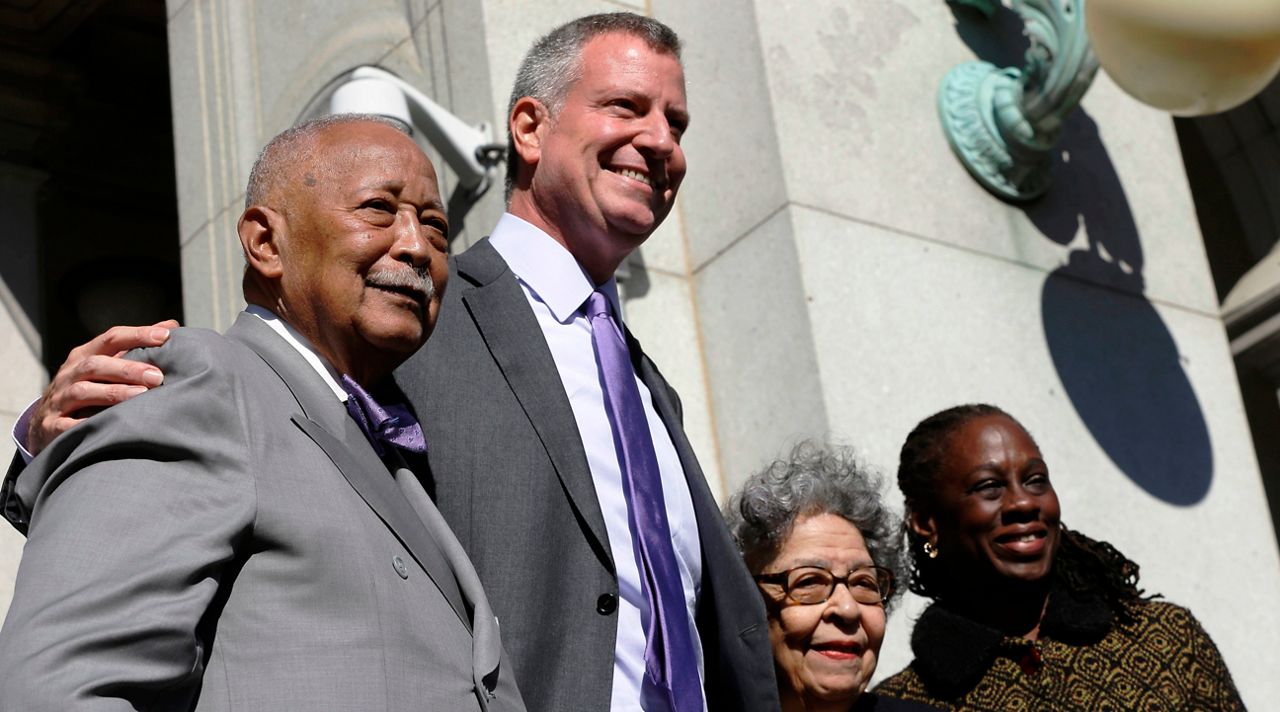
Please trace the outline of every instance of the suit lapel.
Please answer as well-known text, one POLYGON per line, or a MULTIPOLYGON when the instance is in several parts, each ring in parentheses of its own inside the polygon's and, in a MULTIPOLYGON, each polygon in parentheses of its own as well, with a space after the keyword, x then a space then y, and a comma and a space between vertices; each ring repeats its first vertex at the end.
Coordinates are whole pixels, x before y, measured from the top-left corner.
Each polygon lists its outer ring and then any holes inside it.
MULTIPOLYGON (((700 531, 712 523, 705 521, 708 504, 718 521, 720 516, 712 494, 682 427, 682 414, 678 403, 674 399, 669 386, 653 364, 644 354, 639 343, 627 329, 625 335, 633 367, 650 392, 654 408, 666 428, 674 446, 692 496, 700 531)), ((716 521, 715 525, 723 527, 722 522, 716 521)))
POLYGON ((322 449, 363 500, 398 538, 447 599, 465 626, 470 630, 470 620, 456 580, 443 552, 398 488, 388 468, 378 457, 364 435, 328 387, 294 349, 257 317, 243 313, 226 334, 244 343, 262 358, 284 382, 297 400, 303 412, 292 417, 293 422, 322 449))
POLYGON ((709 640, 719 641, 721 655, 734 662, 734 672, 726 673, 722 662, 708 660, 706 670, 707 690, 714 690, 732 680, 739 681, 731 688, 708 693, 725 699, 758 700, 765 704, 761 709, 778 706, 772 672, 773 662, 767 634, 767 624, 764 604, 734 543, 681 425, 680 406, 672 390, 631 334, 627 333, 628 346, 637 372, 650 391, 655 409, 665 425, 677 452, 690 490, 697 522, 703 562, 702 589, 696 619, 705 650, 709 640), (742 688, 743 681, 750 681, 751 689, 742 688))
POLYGON ((572 504, 594 536, 597 549, 611 557, 605 525, 577 425, 552 356, 522 289, 499 254, 486 238, 456 258, 457 272, 468 281, 461 298, 493 358, 536 432, 572 504))

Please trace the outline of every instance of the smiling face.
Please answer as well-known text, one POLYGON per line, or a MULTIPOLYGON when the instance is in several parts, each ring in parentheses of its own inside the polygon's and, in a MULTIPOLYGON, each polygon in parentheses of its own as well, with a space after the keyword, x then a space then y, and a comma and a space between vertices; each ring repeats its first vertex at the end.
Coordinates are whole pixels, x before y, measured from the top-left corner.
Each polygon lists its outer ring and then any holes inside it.
MULTIPOLYGON (((769 629, 784 709, 818 710, 827 708, 846 710, 865 689, 875 669, 885 629, 886 615, 882 604, 861 604, 856 602, 845 584, 837 584, 828 601, 803 606, 787 600, 780 586, 761 583, 761 589, 769 603, 769 629)), ((839 515, 824 513, 799 517, 776 557, 762 567, 760 573, 774 573, 808 565, 824 567, 841 577, 854 569, 874 565, 863 536, 854 525, 839 515)))
POLYGON ((956 429, 947 439, 931 508, 912 515, 912 527, 939 550, 939 562, 949 571, 951 581, 971 580, 976 576, 987 580, 1032 582, 1041 581, 1049 574, 1060 536, 1060 506, 1045 463, 1031 436, 1017 423, 1003 414, 973 418, 956 429))
POLYGON ((434 325, 447 277, 447 224, 433 166, 412 140, 389 126, 367 122, 338 124, 325 129, 315 140, 312 161, 300 161, 283 197, 283 221, 278 242, 281 270, 277 295, 284 318, 310 340, 335 367, 362 382, 363 372, 387 370, 383 364, 394 361, 392 368, 422 345, 434 325))
POLYGON ((512 137, 523 166, 511 199, 509 211, 541 228, 567 248, 598 283, 607 280, 623 259, 653 232, 670 211, 687 165, 679 142, 688 122, 683 70, 676 56, 652 49, 643 39, 617 31, 590 38, 581 51, 581 77, 572 84, 556 112, 528 96, 515 102, 511 118, 512 137))

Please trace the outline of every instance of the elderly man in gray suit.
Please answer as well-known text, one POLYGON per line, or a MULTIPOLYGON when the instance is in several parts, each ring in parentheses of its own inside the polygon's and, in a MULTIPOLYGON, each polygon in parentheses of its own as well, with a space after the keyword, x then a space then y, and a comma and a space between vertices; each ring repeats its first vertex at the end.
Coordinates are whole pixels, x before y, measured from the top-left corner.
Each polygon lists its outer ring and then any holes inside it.
POLYGON ((397 398, 390 372, 424 343, 435 322, 446 281, 447 225, 432 164, 394 123, 374 117, 340 116, 303 124, 271 140, 254 166, 238 231, 247 263, 244 286, 248 309, 225 334, 178 328, 163 346, 135 355, 163 369, 167 384, 120 405, 54 441, 28 466, 17 486, 22 500, 33 504, 13 601, 0 637, 0 705, 11 710, 524 710, 487 600, 469 560, 407 464, 425 450, 421 428, 397 398))
MULTIPOLYGON (((454 282, 433 341, 396 373, 419 412, 431 447, 429 489, 478 570, 499 619, 525 700, 535 710, 774 710, 779 707, 763 601, 731 541, 682 426, 679 399, 622 323, 613 272, 652 233, 670 212, 687 165, 680 142, 689 120, 678 37, 662 23, 626 12, 583 17, 558 27, 534 45, 520 67, 509 107, 509 207, 490 236, 450 262, 454 282)), ((164 337, 119 327, 72 354, 35 414, 32 433, 37 445, 76 422, 76 409, 119 397, 161 375, 139 365, 92 356, 164 337)))

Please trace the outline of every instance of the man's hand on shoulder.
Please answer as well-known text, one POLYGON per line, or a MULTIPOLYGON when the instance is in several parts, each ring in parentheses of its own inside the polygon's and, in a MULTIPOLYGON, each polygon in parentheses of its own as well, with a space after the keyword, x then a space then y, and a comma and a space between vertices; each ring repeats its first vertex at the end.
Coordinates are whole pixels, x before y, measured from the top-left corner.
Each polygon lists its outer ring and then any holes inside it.
POLYGON ((55 438, 100 410, 127 400, 163 382, 163 373, 153 365, 123 358, 123 354, 134 348, 159 346, 167 341, 171 329, 178 327, 178 321, 170 319, 148 326, 129 327, 121 326, 114 327, 71 351, 37 404, 32 416, 26 438, 26 447, 31 454, 35 455, 55 438))

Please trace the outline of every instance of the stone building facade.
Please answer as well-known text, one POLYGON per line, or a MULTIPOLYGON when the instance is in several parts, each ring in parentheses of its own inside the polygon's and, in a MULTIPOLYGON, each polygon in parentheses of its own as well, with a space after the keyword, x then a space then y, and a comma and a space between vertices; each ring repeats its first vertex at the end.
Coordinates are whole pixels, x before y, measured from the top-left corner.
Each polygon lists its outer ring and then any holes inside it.
MULTIPOLYGON (((1274 244, 1280 222, 1280 140, 1280 90, 1246 106, 1249 118, 1182 124, 1121 94, 1102 73, 1066 127, 1048 196, 1025 207, 1001 202, 985 192, 953 157, 940 129, 935 103, 939 81, 954 64, 978 56, 1000 64, 1020 64, 1019 23, 1008 11, 988 22, 940 0, 805 0, 695 2, 649 0, 168 0, 165 15, 177 215, 171 234, 181 275, 181 307, 186 324, 225 329, 240 309, 241 258, 233 234, 250 165, 263 141, 294 122, 327 81, 359 64, 379 65, 405 78, 465 121, 504 129, 507 96, 518 61, 533 39, 563 21, 589 12, 627 10, 661 18, 684 37, 691 126, 684 142, 690 169, 672 216, 629 263, 623 288, 627 321, 684 399, 685 425, 720 496, 800 438, 828 438, 854 445, 892 481, 898 449, 911 426, 932 412, 960 402, 992 401, 1019 417, 1036 437, 1052 468, 1068 525, 1110 541, 1142 565, 1144 587, 1192 608, 1220 646, 1250 707, 1280 698, 1269 655, 1256 649, 1280 638, 1280 560, 1262 471, 1237 373, 1236 355, 1246 350, 1224 326, 1222 305, 1230 286, 1274 244), (1211 265, 1214 240, 1230 240, 1231 220, 1205 220, 1215 206, 1262 231, 1260 253, 1232 273, 1211 265), (1213 198, 1215 170, 1231 176, 1225 197, 1213 198)), ((1 313, 0 425, 10 425, 62 356, 40 342, 50 320, 12 293, 28 285, 10 264, 1 313)), ((42 259, 39 220, 16 207, 43 183, 30 166, 0 163, 1 223, 19 236, 4 261, 42 259)), ((910 624, 923 605, 911 599, 891 619, 880 675, 907 663, 910 624)), ((456 249, 476 241, 502 212, 501 189, 494 189, 470 212, 456 249)), ((20 538, 0 527, 0 581, 9 582, 16 569, 20 538)))

